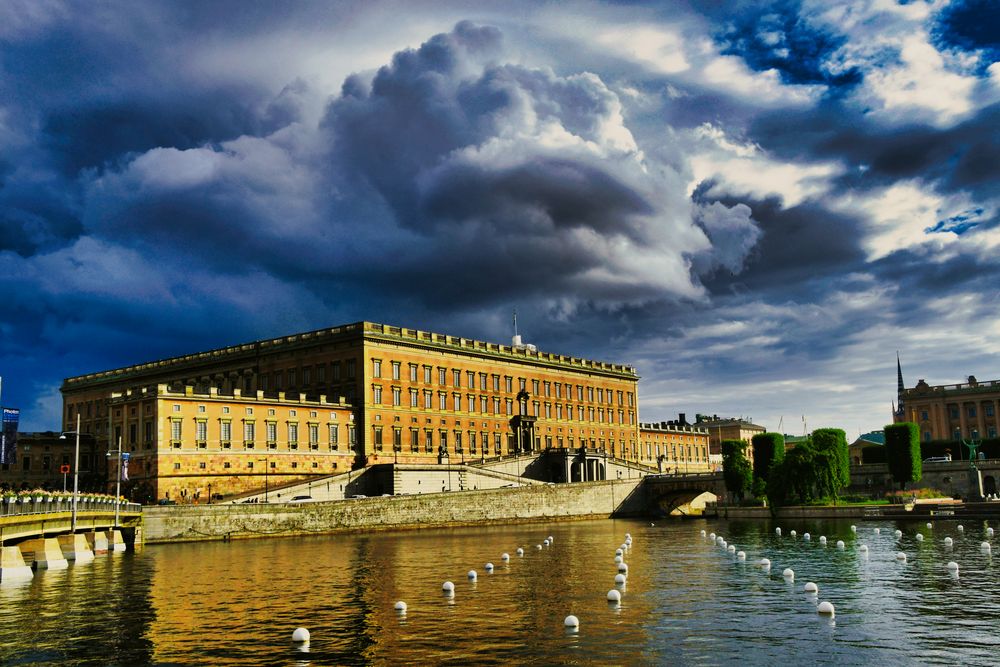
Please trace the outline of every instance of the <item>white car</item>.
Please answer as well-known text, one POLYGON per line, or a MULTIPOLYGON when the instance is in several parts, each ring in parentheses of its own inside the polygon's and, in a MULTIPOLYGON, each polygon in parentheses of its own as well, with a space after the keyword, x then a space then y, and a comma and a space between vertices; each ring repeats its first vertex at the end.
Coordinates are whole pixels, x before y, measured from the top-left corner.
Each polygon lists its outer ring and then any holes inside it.
POLYGON ((299 495, 295 496, 288 501, 290 503, 302 503, 315 502, 311 496, 307 495, 299 495))

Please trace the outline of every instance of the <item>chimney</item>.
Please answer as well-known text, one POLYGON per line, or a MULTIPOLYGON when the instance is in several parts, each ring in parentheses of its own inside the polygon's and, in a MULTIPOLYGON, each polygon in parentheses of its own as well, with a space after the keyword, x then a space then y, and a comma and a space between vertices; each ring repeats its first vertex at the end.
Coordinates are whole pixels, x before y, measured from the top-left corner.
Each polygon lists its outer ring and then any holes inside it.
POLYGON ((680 425, 686 425, 687 423, 686 418, 686 414, 684 413, 679 413, 679 417, 678 421, 680 425))

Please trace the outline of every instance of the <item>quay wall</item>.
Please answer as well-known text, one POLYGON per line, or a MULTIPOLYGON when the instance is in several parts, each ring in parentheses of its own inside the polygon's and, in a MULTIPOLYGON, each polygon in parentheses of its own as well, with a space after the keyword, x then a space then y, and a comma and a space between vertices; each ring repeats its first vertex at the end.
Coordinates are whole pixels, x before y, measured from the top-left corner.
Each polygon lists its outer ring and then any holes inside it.
POLYGON ((567 484, 550 484, 427 494, 349 499, 329 502, 163 506, 144 508, 143 532, 146 544, 312 534, 387 529, 471 525, 552 519, 573 519, 642 514, 646 510, 645 495, 638 479, 614 480, 567 484))

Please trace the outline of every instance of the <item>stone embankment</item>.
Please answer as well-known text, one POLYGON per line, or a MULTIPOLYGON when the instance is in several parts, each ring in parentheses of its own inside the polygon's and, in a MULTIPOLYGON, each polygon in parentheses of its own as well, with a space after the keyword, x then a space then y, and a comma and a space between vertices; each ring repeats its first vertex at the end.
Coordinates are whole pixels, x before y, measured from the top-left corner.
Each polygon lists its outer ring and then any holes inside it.
POLYGON ((643 514, 646 509, 644 495, 638 487, 641 479, 625 479, 567 484, 547 484, 508 488, 485 489, 438 493, 350 499, 324 502, 147 507, 144 512, 144 535, 146 544, 189 541, 219 540, 387 529, 471 525, 543 520, 563 520, 643 514))

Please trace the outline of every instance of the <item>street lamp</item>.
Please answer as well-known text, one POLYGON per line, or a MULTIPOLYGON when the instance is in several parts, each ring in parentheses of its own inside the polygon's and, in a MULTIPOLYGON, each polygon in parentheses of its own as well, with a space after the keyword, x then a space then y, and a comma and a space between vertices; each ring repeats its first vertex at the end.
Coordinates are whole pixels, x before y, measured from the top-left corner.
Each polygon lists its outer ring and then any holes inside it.
MULTIPOLYGON (((77 518, 79 463, 80 435, 80 414, 78 410, 77 417, 76 431, 73 433, 75 436, 75 447, 73 471, 74 480, 73 489, 73 496, 71 506, 71 531, 75 534, 77 523, 77 518)), ((59 438, 65 440, 68 433, 64 432, 59 438)))
MULTIPOLYGON (((114 524, 117 529, 119 523, 120 491, 122 471, 122 453, 121 449, 122 441, 122 437, 119 435, 117 443, 117 469, 115 502, 115 511, 114 524)), ((108 451, 106 455, 108 459, 112 456, 112 452, 108 451)))

